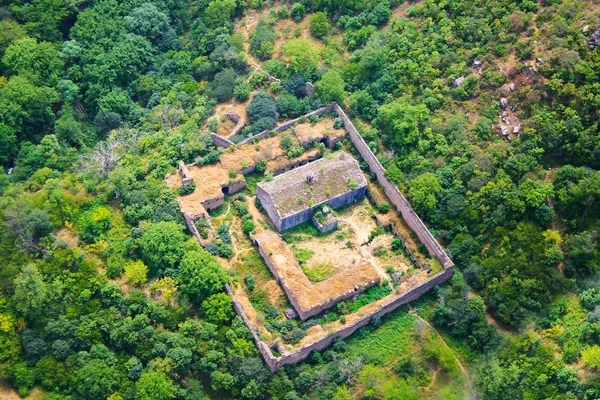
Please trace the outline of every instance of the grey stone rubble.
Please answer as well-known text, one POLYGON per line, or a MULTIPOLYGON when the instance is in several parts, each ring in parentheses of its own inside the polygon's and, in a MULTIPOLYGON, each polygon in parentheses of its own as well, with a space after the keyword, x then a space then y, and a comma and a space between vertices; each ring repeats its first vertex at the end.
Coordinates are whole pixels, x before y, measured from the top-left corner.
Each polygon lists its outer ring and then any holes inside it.
POLYGON ((461 76, 454 81, 452 86, 455 88, 457 88, 461 86, 464 81, 465 81, 466 77, 462 76, 461 76))
POLYGON ((588 48, 591 50, 593 50, 600 41, 600 29, 595 29, 591 36, 589 41, 588 44, 588 48))

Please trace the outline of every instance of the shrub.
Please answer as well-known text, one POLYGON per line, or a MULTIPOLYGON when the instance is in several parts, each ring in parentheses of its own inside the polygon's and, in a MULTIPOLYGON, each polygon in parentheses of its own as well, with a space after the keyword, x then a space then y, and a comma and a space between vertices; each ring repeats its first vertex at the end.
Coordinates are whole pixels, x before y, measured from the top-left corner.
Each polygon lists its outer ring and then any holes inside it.
POLYGON ((297 145, 299 146, 294 146, 291 148, 290 149, 287 154, 288 158, 295 158, 300 156, 304 153, 305 149, 301 146, 297 145))
POLYGON ((293 142, 290 136, 286 135, 281 139, 280 144, 281 148, 285 150, 287 150, 291 148, 293 144, 293 142))
POLYGON ((243 231, 246 235, 247 234, 251 232, 255 229, 255 226, 252 220, 245 220, 243 224, 243 231))
POLYGON ((342 128, 343 124, 342 119, 338 117, 334 119, 334 129, 338 129, 342 128))
POLYGON ((179 188, 178 190, 178 194, 181 196, 189 194, 193 192, 196 188, 196 183, 194 182, 190 184, 179 188))
POLYGON ((205 244, 205 250, 209 252, 210 254, 214 255, 218 254, 218 246, 216 243, 212 242, 205 244))
POLYGON ((233 256, 233 250, 230 244, 226 243, 221 243, 223 244, 218 245, 218 253, 221 257, 229 259, 233 256))
POLYGON ((391 243, 391 248, 393 251, 397 251, 401 249, 403 247, 402 245, 402 241, 398 238, 394 238, 391 243))
POLYGON ((321 39, 325 37, 328 33, 331 27, 328 21, 326 14, 322 12, 317 12, 311 16, 309 20, 310 28, 311 35, 317 39, 321 39))
POLYGON ((376 237, 382 234, 383 234, 383 228, 380 226, 378 226, 372 230, 369 235, 368 241, 369 243, 373 241, 376 237))
POLYGON ((379 206, 379 212, 383 214, 385 214, 389 212, 390 208, 390 206, 388 202, 384 201, 379 206))
POLYGON ((346 181, 347 186, 350 190, 354 190, 357 189, 358 185, 358 181, 356 179, 350 178, 346 181))
POLYGON ((296 3, 292 5, 290 12, 291 17, 296 21, 298 21, 302 20, 306 12, 305 6, 300 3, 296 3))
POLYGON ((250 84, 244 81, 237 84, 234 90, 234 94, 237 100, 243 102, 245 102, 249 97, 251 91, 251 87, 250 84))
POLYGON ((244 276, 244 281, 249 290, 252 291, 255 289, 255 282, 254 278, 251 274, 244 276))

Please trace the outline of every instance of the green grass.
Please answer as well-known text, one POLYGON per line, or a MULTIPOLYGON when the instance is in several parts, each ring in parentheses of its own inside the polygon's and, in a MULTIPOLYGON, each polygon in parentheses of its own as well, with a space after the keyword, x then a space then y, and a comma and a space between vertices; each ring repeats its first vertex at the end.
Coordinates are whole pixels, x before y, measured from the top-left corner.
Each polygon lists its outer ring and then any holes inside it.
POLYGON ((307 249, 298 249, 294 248, 294 254, 299 263, 302 264, 306 263, 315 253, 313 250, 307 249))
POLYGON ((325 280, 329 278, 334 275, 338 271, 330 264, 323 264, 323 263, 311 268, 305 265, 302 265, 302 269, 309 280, 313 282, 320 282, 325 280))
POLYGON ((415 325, 415 317, 407 313, 405 306, 386 317, 382 325, 362 339, 354 335, 348 340, 346 354, 349 358, 362 357, 366 363, 373 363, 391 367, 400 359, 410 353, 410 345, 415 325))

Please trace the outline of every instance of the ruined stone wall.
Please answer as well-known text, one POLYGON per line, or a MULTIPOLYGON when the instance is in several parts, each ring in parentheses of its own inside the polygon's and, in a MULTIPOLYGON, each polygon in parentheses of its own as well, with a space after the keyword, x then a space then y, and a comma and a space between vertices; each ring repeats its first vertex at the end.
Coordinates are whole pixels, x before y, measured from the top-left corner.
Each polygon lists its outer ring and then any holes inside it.
POLYGON ((251 331, 256 344, 271 372, 273 372, 285 365, 295 364, 307 358, 312 351, 320 351, 325 349, 330 346, 337 337, 345 338, 353 334, 356 330, 369 324, 374 316, 382 316, 411 301, 415 300, 430 290, 435 286, 443 283, 450 279, 453 273, 454 267, 451 266, 408 292, 393 299, 382 305, 377 309, 361 317, 357 320, 318 340, 294 350, 280 357, 275 357, 267 345, 259 338, 255 328, 245 314, 242 308, 235 299, 231 290, 226 284, 226 291, 232 297, 234 305, 234 309, 251 331))
POLYGON ((216 198, 204 200, 201 204, 206 210, 210 210, 215 209, 222 205, 224 202, 224 195, 223 195, 216 198))
POLYGON ((338 220, 336 218, 332 217, 328 218, 328 219, 327 223, 323 224, 317 220, 313 212, 312 219, 312 223, 316 226, 320 233, 325 233, 333 230, 337 228, 338 224, 338 220))
MULTIPOLYGON (((275 132, 279 132, 287 130, 295 124, 302 118, 308 119, 313 115, 321 116, 322 114, 330 112, 335 108, 333 103, 329 105, 308 113, 301 117, 285 122, 272 130, 275 132)), ((269 135, 271 131, 263 131, 240 142, 238 145, 246 144, 254 141, 263 139, 269 135)))
POLYGON ((267 360, 267 362, 272 372, 285 365, 297 363, 307 358, 311 352, 316 350, 320 351, 331 345, 336 337, 344 338, 348 337, 358 329, 369 324, 373 316, 382 316, 396 309, 400 306, 409 302, 415 300, 430 290, 435 286, 443 283, 450 279, 453 273, 454 268, 453 266, 446 269, 430 279, 406 293, 395 298, 384 304, 378 309, 366 314, 356 321, 341 328, 335 332, 317 341, 297 349, 281 357, 267 360))
POLYGON ((211 138, 212 138, 215 145, 215 146, 220 147, 227 149, 231 146, 235 146, 235 144, 229 140, 220 136, 215 133, 211 133, 211 138))
POLYGON ((226 188, 229 195, 236 193, 243 189, 246 185, 246 181, 244 180, 239 180, 241 181, 232 182, 228 184, 223 186, 223 188, 226 188))
POLYGON ((296 311, 300 319, 303 321, 321 313, 324 311, 329 309, 338 303, 354 296, 362 293, 367 289, 379 283, 379 278, 369 284, 355 288, 336 297, 330 299, 326 302, 318 305, 307 310, 300 306, 297 301, 291 290, 281 278, 278 270, 273 263, 270 256, 255 239, 251 235, 251 239, 258 249, 259 253, 263 259, 277 282, 280 284, 293 307, 296 311))
POLYGON ((314 154, 316 155, 310 157, 306 159, 302 159, 295 161, 290 160, 290 163, 287 164, 276 169, 270 171, 275 176, 279 175, 285 172, 321 158, 321 154, 314 154))
POLYGON ((178 166, 179 171, 181 175, 182 179, 181 187, 185 187, 193 183, 193 180, 190 174, 189 170, 185 164, 182 160, 180 160, 178 166))
POLYGON ((444 267, 449 267, 454 265, 446 253, 413 209, 412 207, 396 186, 391 183, 385 176, 385 170, 354 126, 341 107, 335 104, 334 109, 340 118, 349 134, 351 140, 365 161, 376 175, 386 194, 397 210, 401 213, 403 218, 411 229, 416 233, 420 240, 426 247, 431 256, 438 258, 444 267))
POLYGON ((272 131, 266 130, 257 134, 245 139, 237 144, 239 146, 250 143, 256 140, 261 140, 267 137, 271 132, 272 131))

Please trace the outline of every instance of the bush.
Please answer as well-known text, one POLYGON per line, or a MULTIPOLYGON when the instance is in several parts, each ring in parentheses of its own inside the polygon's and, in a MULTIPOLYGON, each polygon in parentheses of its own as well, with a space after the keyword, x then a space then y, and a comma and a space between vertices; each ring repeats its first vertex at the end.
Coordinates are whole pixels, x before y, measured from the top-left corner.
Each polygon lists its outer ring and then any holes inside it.
POLYGON ((255 226, 252 220, 245 220, 243 224, 243 231, 245 234, 249 234, 251 232, 255 229, 255 226))
POLYGON ((233 250, 230 244, 227 243, 223 243, 218 246, 218 253, 221 257, 229 259, 233 256, 233 250))
POLYGON ((390 208, 390 206, 388 202, 384 201, 379 205, 379 209, 378 209, 380 213, 385 214, 389 212, 390 208))
POLYGON ((216 74, 214 79, 209 88, 209 94, 219 102, 223 102, 228 100, 232 98, 236 84, 236 72, 232 69, 226 69, 216 74))
POLYGON ((290 14, 293 19, 298 22, 298 21, 302 20, 306 12, 305 6, 300 3, 296 3, 292 5, 290 12, 290 14))
POLYGON ((343 124, 343 123, 342 119, 338 117, 334 119, 334 129, 338 129, 342 128, 343 124))
POLYGON ((205 250, 209 252, 212 255, 217 255, 218 253, 218 246, 216 243, 212 242, 205 244, 205 250))
POLYGON ((295 158, 300 156, 304 153, 305 149, 301 146, 294 146, 288 151, 287 155, 289 159, 295 158))
POLYGON ((293 142, 290 136, 286 135, 281 139, 280 144, 281 148, 285 150, 287 150, 291 148, 293 144, 293 142))
POLYGON ((394 238, 391 243, 391 248, 393 251, 397 251, 401 249, 403 247, 402 245, 402 241, 398 238, 394 238))
POLYGON ((234 90, 234 94, 237 100, 241 102, 245 102, 249 97, 251 91, 251 87, 249 83, 248 83, 244 81, 237 84, 234 90))
POLYGON ((190 184, 179 188, 178 190, 178 194, 181 196, 189 194, 193 192, 196 188, 196 183, 194 182, 190 184))
POLYGON ((326 14, 322 12, 317 12, 311 16, 309 20, 310 28, 311 35, 317 39, 321 39, 325 37, 328 33, 331 27, 328 21, 326 14))
POLYGON ((252 291, 255 289, 255 281, 253 276, 249 274, 244 277, 244 281, 249 290, 252 291))

